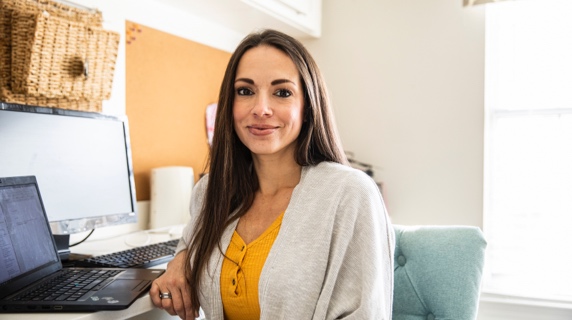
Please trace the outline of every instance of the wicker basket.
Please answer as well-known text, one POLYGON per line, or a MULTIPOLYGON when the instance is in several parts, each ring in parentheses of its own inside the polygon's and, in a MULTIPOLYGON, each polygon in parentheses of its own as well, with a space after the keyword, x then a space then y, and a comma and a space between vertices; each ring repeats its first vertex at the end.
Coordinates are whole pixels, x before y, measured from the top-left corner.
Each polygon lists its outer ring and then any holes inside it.
POLYGON ((13 92, 22 94, 52 98, 70 98, 74 99, 83 98, 91 100, 101 100, 110 99, 115 62, 119 43, 119 35, 114 32, 106 31, 100 28, 87 27, 83 24, 52 16, 45 12, 32 15, 17 13, 14 20, 12 32, 12 55, 11 88, 13 92))
POLYGON ((119 34, 101 29, 103 15, 97 10, 89 11, 67 6, 55 1, 45 0, 0 0, 0 100, 15 103, 89 111, 101 112, 102 99, 109 99, 119 39, 119 34), (87 60, 88 72, 87 78, 83 71, 87 60))

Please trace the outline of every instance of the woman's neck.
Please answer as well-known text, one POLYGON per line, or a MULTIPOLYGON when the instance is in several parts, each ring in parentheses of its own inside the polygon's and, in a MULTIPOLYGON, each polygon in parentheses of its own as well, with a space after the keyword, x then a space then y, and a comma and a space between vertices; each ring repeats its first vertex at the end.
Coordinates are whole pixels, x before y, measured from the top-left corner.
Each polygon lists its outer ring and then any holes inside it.
POLYGON ((259 182, 260 189, 258 190, 263 194, 272 195, 285 188, 294 188, 300 181, 302 167, 292 158, 289 160, 283 160, 278 161, 271 159, 266 159, 263 157, 257 157, 254 162, 254 166, 259 182))

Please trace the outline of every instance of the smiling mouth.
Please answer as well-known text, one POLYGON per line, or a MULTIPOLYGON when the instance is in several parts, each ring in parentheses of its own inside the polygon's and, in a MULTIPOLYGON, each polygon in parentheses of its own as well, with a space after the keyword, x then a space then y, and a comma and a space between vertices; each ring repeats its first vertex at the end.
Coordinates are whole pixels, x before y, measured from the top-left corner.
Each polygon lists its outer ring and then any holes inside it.
POLYGON ((273 133, 279 127, 272 126, 268 126, 265 125, 261 126, 247 126, 248 131, 255 135, 265 135, 273 133))
POLYGON ((247 128, 251 129, 262 130, 271 129, 275 129, 278 127, 267 125, 253 125, 251 126, 247 126, 247 128))

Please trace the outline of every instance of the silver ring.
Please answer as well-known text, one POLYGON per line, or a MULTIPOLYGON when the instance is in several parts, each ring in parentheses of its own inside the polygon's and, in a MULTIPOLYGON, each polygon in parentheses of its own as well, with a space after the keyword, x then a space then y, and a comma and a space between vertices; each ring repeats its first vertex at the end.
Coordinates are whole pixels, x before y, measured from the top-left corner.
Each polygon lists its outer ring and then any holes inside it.
POLYGON ((172 298, 170 293, 168 292, 164 292, 166 293, 160 293, 159 296, 160 299, 170 299, 172 298))

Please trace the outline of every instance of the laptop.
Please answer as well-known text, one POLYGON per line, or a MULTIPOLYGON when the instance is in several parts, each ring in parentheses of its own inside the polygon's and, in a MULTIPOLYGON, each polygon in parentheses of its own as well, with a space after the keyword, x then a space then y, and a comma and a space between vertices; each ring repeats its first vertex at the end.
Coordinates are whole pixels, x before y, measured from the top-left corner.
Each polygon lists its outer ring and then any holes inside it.
POLYGON ((118 310, 127 308, 140 296, 148 290, 152 281, 162 274, 164 270, 152 269, 84 268, 63 268, 57 250, 41 197, 37 181, 34 176, 0 178, 0 313, 33 312, 64 312, 68 311, 79 312, 83 311, 118 310))

